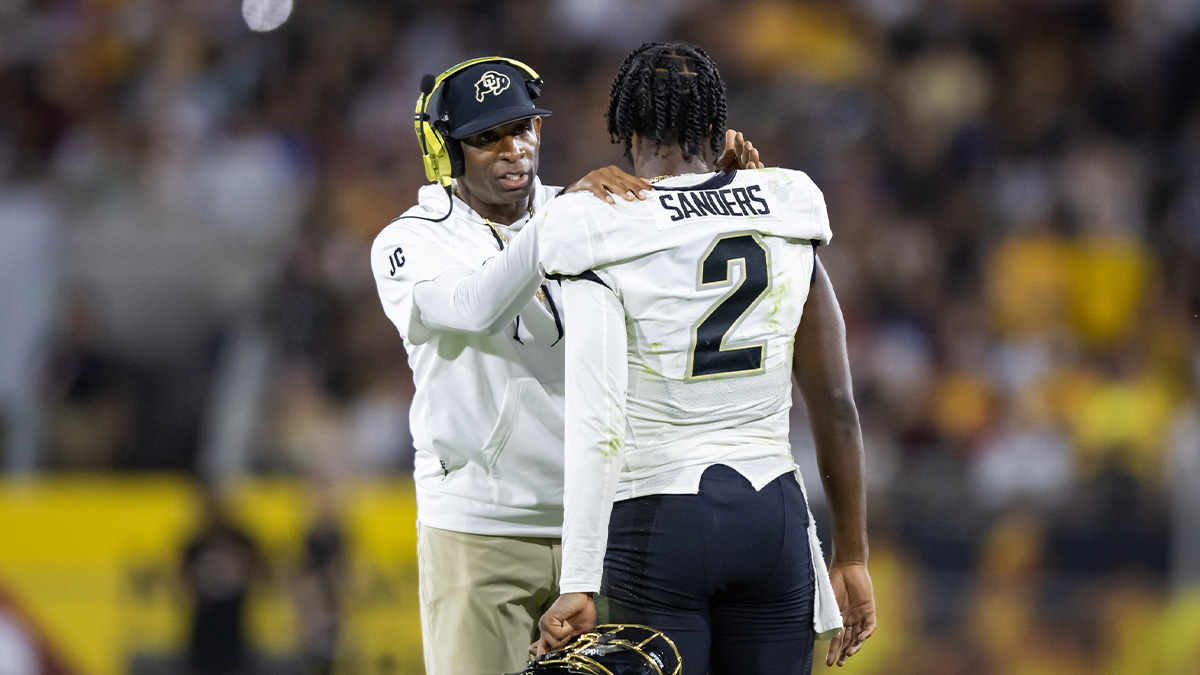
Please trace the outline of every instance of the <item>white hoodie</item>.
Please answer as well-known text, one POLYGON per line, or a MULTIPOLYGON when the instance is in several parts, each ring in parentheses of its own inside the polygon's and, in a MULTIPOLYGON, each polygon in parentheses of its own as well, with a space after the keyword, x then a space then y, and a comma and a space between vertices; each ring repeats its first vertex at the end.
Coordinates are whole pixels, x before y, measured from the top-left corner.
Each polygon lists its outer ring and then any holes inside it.
MULTIPOLYGON (((525 227, 526 217, 511 225, 489 226, 480 215, 456 197, 451 215, 438 223, 451 204, 442 188, 433 184, 420 189, 418 204, 386 227, 375 239, 370 258, 383 308, 403 338, 416 388, 409 418, 416 450, 415 477, 419 521, 427 526, 458 532, 492 535, 559 537, 562 521, 564 379, 561 298, 557 283, 544 281, 539 271, 535 228, 525 227)), ((544 187, 535 177, 534 210, 561 189, 544 187)))

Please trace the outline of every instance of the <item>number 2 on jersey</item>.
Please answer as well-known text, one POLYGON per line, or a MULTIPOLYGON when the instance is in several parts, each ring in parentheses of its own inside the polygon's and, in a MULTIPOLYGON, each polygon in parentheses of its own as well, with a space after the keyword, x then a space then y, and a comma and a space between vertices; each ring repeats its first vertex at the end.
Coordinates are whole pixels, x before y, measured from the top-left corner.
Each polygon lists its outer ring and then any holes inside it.
POLYGON ((770 284, 769 261, 767 248, 755 234, 744 233, 723 236, 715 240, 701 259, 699 265, 699 288, 732 285, 732 290, 704 315, 693 328, 691 349, 689 353, 688 375, 689 379, 758 372, 764 367, 766 342, 731 348, 725 347, 728 336, 763 298, 770 284), (733 266, 741 266, 741 278, 734 282, 733 266))

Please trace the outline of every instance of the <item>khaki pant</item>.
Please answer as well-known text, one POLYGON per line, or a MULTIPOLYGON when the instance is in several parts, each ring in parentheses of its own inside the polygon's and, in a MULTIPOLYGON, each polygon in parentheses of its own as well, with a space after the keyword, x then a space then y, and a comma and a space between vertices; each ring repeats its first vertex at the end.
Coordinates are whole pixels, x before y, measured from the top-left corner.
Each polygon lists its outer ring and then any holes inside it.
POLYGON ((558 596, 558 584, 561 567, 561 540, 548 538, 491 536, 459 533, 418 525, 418 556, 422 630, 426 675, 497 675, 522 671, 528 659, 528 647, 538 636, 537 621, 558 596))

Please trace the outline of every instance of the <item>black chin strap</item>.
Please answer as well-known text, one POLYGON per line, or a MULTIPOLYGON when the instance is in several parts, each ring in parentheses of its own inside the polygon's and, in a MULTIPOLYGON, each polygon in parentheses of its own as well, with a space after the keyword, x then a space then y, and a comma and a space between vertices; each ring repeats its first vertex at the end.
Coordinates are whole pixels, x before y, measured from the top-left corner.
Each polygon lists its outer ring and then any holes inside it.
MULTIPOLYGON (((554 300, 545 283, 541 286, 545 293, 549 307, 554 319, 558 335, 557 339, 551 346, 555 346, 563 339, 565 334, 564 325, 561 319, 554 300)), ((561 288, 561 282, 557 282, 560 288, 561 288)))

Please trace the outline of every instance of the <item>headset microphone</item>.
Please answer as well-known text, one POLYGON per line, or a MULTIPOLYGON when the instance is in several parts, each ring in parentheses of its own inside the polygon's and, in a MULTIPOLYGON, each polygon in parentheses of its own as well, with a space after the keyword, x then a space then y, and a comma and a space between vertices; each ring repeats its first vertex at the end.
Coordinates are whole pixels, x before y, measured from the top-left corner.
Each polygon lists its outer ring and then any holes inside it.
POLYGON ((449 171, 443 171, 438 165, 438 155, 446 155, 445 140, 432 128, 431 117, 428 112, 429 98, 438 84, 437 80, 433 74, 426 74, 421 77, 420 88, 422 94, 419 99, 414 121, 417 129, 427 176, 432 180, 436 180, 449 193, 451 185, 451 176, 449 171), (431 140, 442 146, 441 150, 431 150, 430 145, 431 140))

